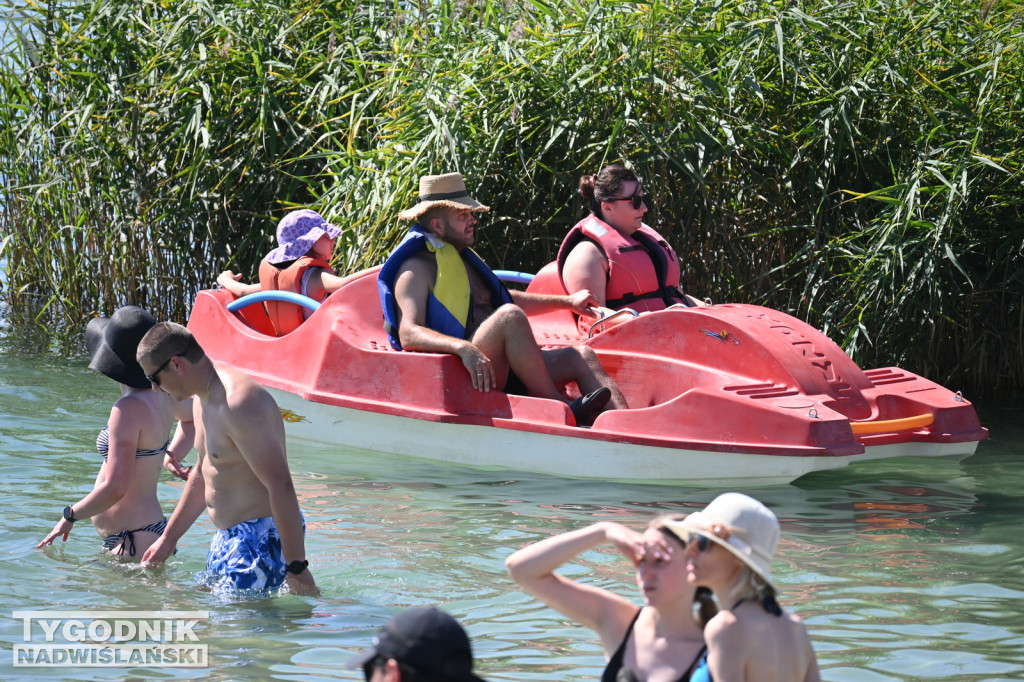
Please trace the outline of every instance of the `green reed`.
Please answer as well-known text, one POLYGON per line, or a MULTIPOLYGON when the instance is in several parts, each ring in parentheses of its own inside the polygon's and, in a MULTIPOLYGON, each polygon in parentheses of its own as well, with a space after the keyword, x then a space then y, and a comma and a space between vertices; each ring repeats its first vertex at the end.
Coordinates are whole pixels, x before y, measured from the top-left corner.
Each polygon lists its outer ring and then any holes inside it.
POLYGON ((1024 223, 1022 219, 1022 3, 958 3, 739 1, 694 2, 550 1, 187 2, 99 0, 38 6, 2 0, 9 47, 0 69, 0 180, 3 184, 0 243, 17 320, 34 319, 55 329, 80 329, 84 319, 130 301, 184 321, 194 294, 227 266, 254 277, 258 261, 272 245, 275 220, 291 207, 311 205, 348 228, 335 265, 344 273, 381 262, 405 229, 394 216, 414 200, 420 174, 459 170, 490 210, 477 249, 495 266, 533 271, 554 257, 561 237, 585 210, 574 188, 580 176, 614 160, 636 166, 655 205, 647 218, 674 243, 684 262, 686 288, 716 301, 758 302, 793 313, 824 329, 864 366, 898 364, 979 396, 1024 386, 1024 223))

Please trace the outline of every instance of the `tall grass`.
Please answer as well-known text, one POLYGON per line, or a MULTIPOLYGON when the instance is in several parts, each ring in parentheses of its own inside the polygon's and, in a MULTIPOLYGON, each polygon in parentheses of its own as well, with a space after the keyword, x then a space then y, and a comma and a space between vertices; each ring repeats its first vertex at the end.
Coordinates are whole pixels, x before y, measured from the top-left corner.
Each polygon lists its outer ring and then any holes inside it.
POLYGON ((784 309, 822 327, 865 366, 898 363, 977 396, 1024 386, 1024 291, 1022 9, 1020 2, 969 3, 700 1, 316 2, 312 0, 188 2, 97 0, 16 9, 15 0, 0 0, 19 32, 0 72, 0 169, 5 207, 0 217, 10 288, 4 296, 54 329, 78 329, 88 316, 130 301, 182 320, 195 293, 226 266, 250 273, 273 241, 274 221, 292 206, 311 205, 348 229, 336 265, 344 273, 380 262, 405 228, 394 216, 414 200, 419 175, 458 169, 491 210, 478 249, 495 266, 532 270, 553 258, 562 235, 584 212, 574 188, 580 175, 619 159, 636 166, 656 202, 648 220, 671 239, 684 260, 687 288, 718 301, 752 301, 784 309))

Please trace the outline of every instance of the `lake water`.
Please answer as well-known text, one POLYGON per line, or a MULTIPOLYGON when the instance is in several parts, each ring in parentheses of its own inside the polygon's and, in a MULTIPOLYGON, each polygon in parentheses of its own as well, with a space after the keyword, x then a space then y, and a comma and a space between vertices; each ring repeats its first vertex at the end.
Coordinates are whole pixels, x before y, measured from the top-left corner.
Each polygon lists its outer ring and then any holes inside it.
MULTIPOLYGON (((717 492, 676 487, 574 481, 529 474, 472 470, 415 460, 291 444, 289 458, 308 529, 306 550, 323 597, 226 598, 196 588, 194 573, 203 569, 212 526, 204 516, 183 539, 177 555, 162 572, 125 568, 99 555, 99 538, 88 522, 77 525, 66 544, 42 552, 33 548, 59 518, 61 508, 89 491, 99 464, 93 441, 118 393, 112 381, 86 369, 85 362, 0 353, 0 625, 0 679, 288 679, 293 680, 362 679, 343 665, 396 610, 415 605, 439 604, 462 621, 473 639, 478 671, 490 680, 596 680, 604 663, 597 639, 520 592, 504 573, 503 558, 526 543, 605 518, 640 527, 654 514, 705 505, 717 492), (13 646, 23 643, 23 626, 15 610, 209 611, 194 632, 209 651, 210 668, 14 668, 13 646)), ((809 475, 791 485, 745 490, 770 506, 782 521, 783 535, 773 567, 782 592, 780 602, 805 618, 826 680, 1024 680, 1024 409, 1011 406, 978 410, 992 437, 963 461, 903 460, 860 464, 849 470, 809 475)), ((563 572, 640 600, 629 564, 606 548, 585 554, 563 572)), ((169 515, 182 487, 167 476, 159 492, 169 515)))

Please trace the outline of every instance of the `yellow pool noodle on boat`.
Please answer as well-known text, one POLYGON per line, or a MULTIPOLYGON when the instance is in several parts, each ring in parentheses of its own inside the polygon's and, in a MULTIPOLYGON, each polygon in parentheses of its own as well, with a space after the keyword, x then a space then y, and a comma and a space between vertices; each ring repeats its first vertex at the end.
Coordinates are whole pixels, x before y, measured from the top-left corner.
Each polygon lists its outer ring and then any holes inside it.
POLYGON ((910 417, 888 420, 883 420, 871 422, 850 422, 852 432, 856 435, 862 435, 884 433, 913 428, 928 426, 934 422, 934 416, 930 413, 910 417))

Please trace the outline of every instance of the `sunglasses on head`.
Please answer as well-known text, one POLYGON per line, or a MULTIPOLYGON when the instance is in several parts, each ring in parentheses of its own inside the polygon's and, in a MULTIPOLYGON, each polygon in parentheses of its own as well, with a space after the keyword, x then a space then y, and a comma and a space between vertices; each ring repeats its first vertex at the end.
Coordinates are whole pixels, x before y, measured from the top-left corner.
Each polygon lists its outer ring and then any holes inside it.
POLYGON ((157 377, 169 364, 173 356, 169 356, 167 360, 156 369, 151 375, 149 374, 145 375, 145 377, 148 381, 157 386, 160 386, 160 381, 157 377))
POLYGON ((610 202, 627 201, 632 202, 632 207, 635 209, 639 209, 646 199, 646 195, 634 195, 629 197, 622 197, 609 200, 610 202))

